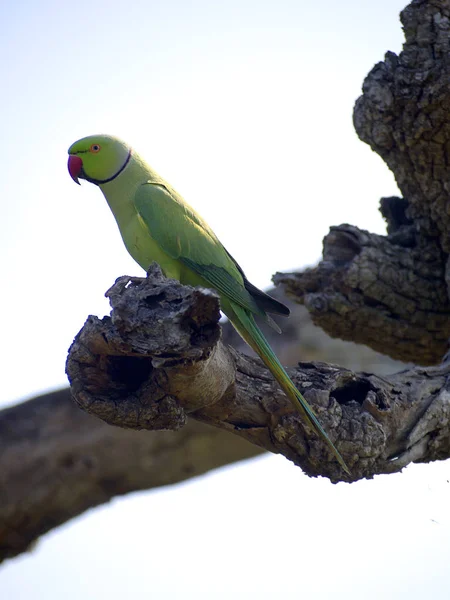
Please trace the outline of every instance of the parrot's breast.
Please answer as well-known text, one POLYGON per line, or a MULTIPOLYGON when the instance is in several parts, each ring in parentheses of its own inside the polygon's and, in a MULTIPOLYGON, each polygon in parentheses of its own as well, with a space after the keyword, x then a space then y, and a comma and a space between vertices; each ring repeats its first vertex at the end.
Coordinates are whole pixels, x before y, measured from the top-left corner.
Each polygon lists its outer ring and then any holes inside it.
POLYGON ((152 262, 156 261, 161 267, 167 276, 174 277, 173 268, 174 259, 167 255, 151 236, 145 224, 137 211, 123 226, 119 226, 124 243, 128 251, 133 258, 143 269, 147 270, 152 262), (167 271, 172 272, 169 275, 167 271))
POLYGON ((167 277, 180 279, 180 268, 179 261, 170 257, 152 237, 145 223, 139 214, 133 200, 135 192, 137 186, 130 186, 125 191, 122 186, 103 186, 102 190, 115 218, 124 243, 129 254, 146 272, 152 262, 157 262, 167 277))

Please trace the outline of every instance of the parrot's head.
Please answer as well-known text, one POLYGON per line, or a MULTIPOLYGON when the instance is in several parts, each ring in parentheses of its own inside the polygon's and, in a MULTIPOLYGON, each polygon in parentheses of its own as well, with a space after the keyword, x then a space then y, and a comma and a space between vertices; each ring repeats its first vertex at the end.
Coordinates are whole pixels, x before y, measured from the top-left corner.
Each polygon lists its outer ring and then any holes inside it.
POLYGON ((127 165, 130 159, 132 151, 124 142, 112 136, 106 135, 93 135, 81 139, 75 142, 69 149, 68 169, 71 176, 74 181, 79 184, 79 177, 97 185, 109 182, 119 175, 127 165))

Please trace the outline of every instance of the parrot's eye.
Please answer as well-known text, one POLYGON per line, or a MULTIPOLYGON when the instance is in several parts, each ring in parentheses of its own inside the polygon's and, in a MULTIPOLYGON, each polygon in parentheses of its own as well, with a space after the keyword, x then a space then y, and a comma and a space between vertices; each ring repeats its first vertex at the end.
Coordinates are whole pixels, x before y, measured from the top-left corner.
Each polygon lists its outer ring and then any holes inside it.
POLYGON ((92 144, 90 148, 90 152, 94 153, 98 153, 99 152, 101 148, 99 144, 92 144))

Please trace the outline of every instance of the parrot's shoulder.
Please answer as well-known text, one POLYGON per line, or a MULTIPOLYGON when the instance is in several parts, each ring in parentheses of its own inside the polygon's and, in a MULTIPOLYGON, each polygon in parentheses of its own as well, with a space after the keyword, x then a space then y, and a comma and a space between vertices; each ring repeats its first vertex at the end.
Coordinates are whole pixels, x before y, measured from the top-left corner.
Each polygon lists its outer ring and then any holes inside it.
POLYGON ((218 242, 214 233, 206 222, 183 198, 179 193, 162 179, 154 179, 152 178, 141 185, 136 192, 134 201, 138 212, 144 211, 154 213, 161 215, 168 214, 174 219, 187 219, 190 221, 218 242))
POLYGON ((135 202, 150 201, 156 204, 168 204, 175 203, 182 207, 190 207, 178 193, 167 183, 163 180, 158 180, 150 179, 141 184, 137 189, 135 196, 135 202))

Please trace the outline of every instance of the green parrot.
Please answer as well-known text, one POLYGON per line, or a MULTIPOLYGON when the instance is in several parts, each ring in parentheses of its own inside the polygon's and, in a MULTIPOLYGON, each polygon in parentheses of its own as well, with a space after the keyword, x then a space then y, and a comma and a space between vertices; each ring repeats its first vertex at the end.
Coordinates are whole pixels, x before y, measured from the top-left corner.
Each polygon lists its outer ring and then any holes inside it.
POLYGON ((138 154, 122 141, 109 135, 93 135, 75 142, 69 149, 68 171, 76 183, 82 178, 100 187, 116 220, 125 246, 135 261, 146 271, 154 260, 160 265, 166 277, 178 279, 182 284, 212 288, 218 292, 222 310, 245 341, 261 358, 296 409, 324 441, 345 471, 349 471, 342 457, 329 438, 312 409, 287 374, 256 323, 255 316, 262 318, 280 333, 279 329, 268 313, 289 316, 289 309, 284 305, 257 288, 248 281, 242 269, 224 247, 208 225, 167 182, 158 175, 138 154))

